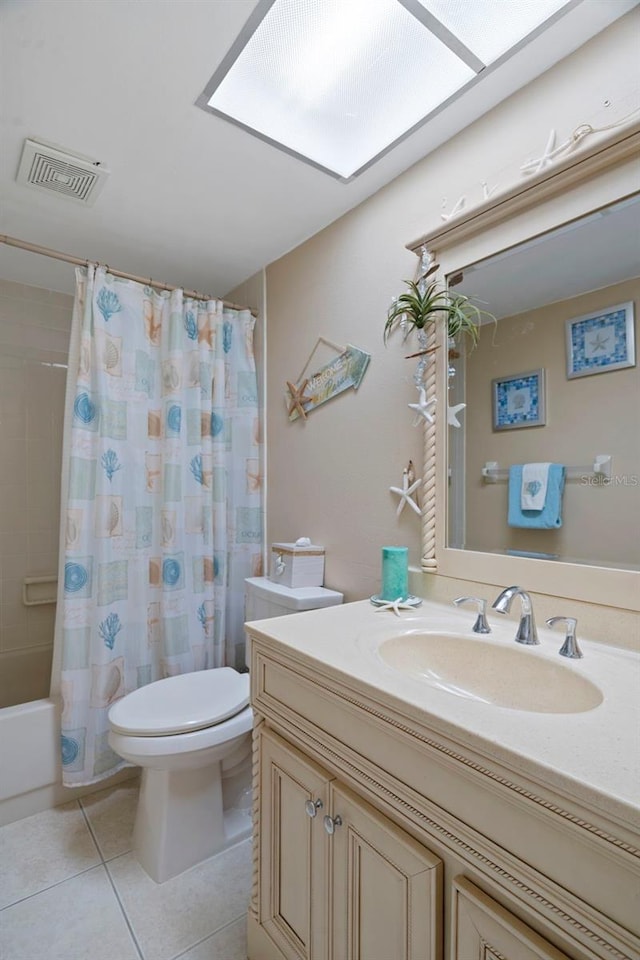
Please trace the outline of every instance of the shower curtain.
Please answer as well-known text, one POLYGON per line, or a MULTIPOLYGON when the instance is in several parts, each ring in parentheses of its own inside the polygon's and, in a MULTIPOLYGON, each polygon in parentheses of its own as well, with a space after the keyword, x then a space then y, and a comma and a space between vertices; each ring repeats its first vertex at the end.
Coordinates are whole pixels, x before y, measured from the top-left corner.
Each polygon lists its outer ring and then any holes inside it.
POLYGON ((68 380, 62 505, 63 567, 60 578, 56 627, 63 709, 61 747, 64 785, 75 786, 97 782, 126 764, 108 747, 108 711, 111 704, 132 690, 163 677, 225 665, 244 665, 244 578, 261 574, 262 534, 259 429, 253 338, 254 320, 249 311, 228 310, 220 301, 198 301, 111 276, 106 268, 91 266, 77 270, 68 380))

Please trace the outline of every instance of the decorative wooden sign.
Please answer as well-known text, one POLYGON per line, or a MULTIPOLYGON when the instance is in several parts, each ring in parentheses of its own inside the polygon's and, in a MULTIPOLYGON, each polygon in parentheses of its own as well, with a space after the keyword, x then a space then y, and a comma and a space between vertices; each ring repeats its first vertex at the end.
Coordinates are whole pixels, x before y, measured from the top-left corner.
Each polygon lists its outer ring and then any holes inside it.
POLYGON ((320 337, 301 375, 294 384, 287 380, 287 397, 289 420, 293 421, 301 417, 306 420, 307 414, 332 398, 349 389, 357 390, 361 383, 371 358, 368 353, 350 344, 343 349, 320 337), (320 342, 337 351, 337 355, 311 374, 305 374, 320 342))

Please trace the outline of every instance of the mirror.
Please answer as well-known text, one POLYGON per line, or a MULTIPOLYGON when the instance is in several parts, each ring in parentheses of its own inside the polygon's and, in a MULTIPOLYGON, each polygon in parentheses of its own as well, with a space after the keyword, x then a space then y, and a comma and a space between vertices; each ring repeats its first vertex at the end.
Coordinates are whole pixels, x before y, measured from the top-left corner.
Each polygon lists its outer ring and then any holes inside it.
MULTIPOLYGON (((450 361, 449 403, 466 402, 459 429, 448 427, 448 496, 447 547, 458 549, 633 570, 640 569, 640 431, 638 427, 640 371, 633 339, 640 307, 640 194, 635 194, 498 253, 448 273, 449 287, 470 297, 497 317, 497 324, 484 326, 477 349, 450 361), (558 515, 520 510, 521 477, 508 478, 510 465, 549 462, 565 465, 567 479, 558 503, 558 515), (529 528, 529 523, 562 524, 529 528), (595 465, 597 457, 612 458, 595 465)), ((554 488, 549 476, 548 505, 554 488)))
POLYGON ((640 465, 638 455, 638 367, 609 364, 606 371, 586 375, 584 347, 567 375, 564 314, 560 318, 559 334, 548 356, 541 351, 543 341, 534 334, 571 300, 571 319, 586 318, 589 291, 601 290, 603 298, 592 311, 620 307, 626 320, 637 295, 625 287, 625 301, 608 299, 614 286, 632 283, 628 278, 638 274, 638 157, 640 153, 640 120, 594 137, 531 176, 517 179, 406 245, 419 257, 426 248, 454 287, 487 300, 487 309, 501 316, 494 340, 492 325, 483 331, 481 351, 449 382, 445 324, 434 330, 435 362, 424 375, 427 394, 436 398, 438 412, 465 401, 460 430, 447 426, 448 417, 439 415, 424 433, 422 544, 422 572, 473 583, 473 589, 519 583, 534 593, 630 611, 640 611, 640 573, 634 548, 640 541, 637 528, 640 465), (517 540, 506 523, 507 487, 505 478, 489 485, 482 475, 482 466, 493 459, 503 471, 514 464, 552 461, 578 470, 563 488, 563 528, 534 529, 538 541, 517 540), (503 418, 494 431, 490 384, 523 373, 535 379, 502 389, 521 415, 533 408, 534 425, 514 427, 503 418), (617 492, 623 496, 624 545, 614 541, 609 511, 617 492), (589 477, 588 469, 596 455, 611 455, 612 483, 589 477), (586 257, 577 262, 579 244, 569 245, 571 236, 598 226, 605 232, 586 243, 586 257), (472 402, 478 424, 469 419, 474 378, 486 377, 482 396, 472 402), (613 404, 626 381, 632 382, 629 403, 613 404), (534 384, 544 382, 546 410, 536 401, 534 384), (485 512, 491 521, 488 535, 481 535, 478 524, 485 512), (483 499, 479 506, 467 497, 467 481, 483 499), (621 245, 615 234, 628 216, 621 245), (596 420, 604 420, 605 430, 596 436, 596 420), (523 264, 518 279, 514 251, 523 264), (482 449, 473 453, 476 432, 482 449), (557 433, 557 448, 546 441, 557 433), (544 275, 539 257, 548 261, 544 275), (565 540, 571 529, 578 539, 565 540), (489 293, 480 285, 485 275, 489 293), (482 371, 482 357, 491 369, 482 371), (511 330, 505 317, 514 317, 511 330))

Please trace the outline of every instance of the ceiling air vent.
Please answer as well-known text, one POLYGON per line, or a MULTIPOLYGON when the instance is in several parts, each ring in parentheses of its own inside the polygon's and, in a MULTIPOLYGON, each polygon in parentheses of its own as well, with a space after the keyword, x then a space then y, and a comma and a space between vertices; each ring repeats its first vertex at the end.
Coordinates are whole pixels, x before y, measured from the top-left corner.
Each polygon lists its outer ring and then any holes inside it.
POLYGON ((54 145, 26 138, 16 180, 20 184, 46 190, 90 206, 99 194, 110 171, 103 167, 100 162, 84 156, 72 154, 54 145))

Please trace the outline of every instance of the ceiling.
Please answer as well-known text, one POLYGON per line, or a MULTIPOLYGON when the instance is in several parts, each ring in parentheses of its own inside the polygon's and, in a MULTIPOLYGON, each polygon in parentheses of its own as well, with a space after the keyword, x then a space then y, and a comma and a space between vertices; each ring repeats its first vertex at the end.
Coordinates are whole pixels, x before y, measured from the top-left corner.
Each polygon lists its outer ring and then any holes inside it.
MULTIPOLYGON (((127 4, 113 0, 0 0, 1 85, 0 122, 0 232, 138 274, 220 296, 360 203, 451 136, 629 10, 638 0, 583 0, 556 22, 550 31, 498 67, 488 69, 482 81, 400 143, 357 178, 345 184, 194 105, 197 98, 257 4, 257 0, 149 0, 127 4), (112 172, 102 192, 91 208, 14 182, 25 137, 36 138, 97 159, 112 172)), ((0 277, 70 293, 73 289, 73 269, 65 264, 1 245, 0 277)))

